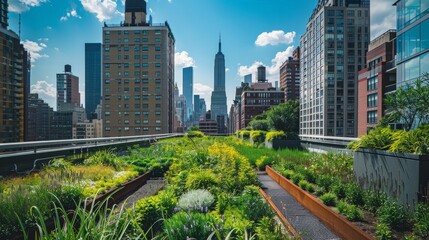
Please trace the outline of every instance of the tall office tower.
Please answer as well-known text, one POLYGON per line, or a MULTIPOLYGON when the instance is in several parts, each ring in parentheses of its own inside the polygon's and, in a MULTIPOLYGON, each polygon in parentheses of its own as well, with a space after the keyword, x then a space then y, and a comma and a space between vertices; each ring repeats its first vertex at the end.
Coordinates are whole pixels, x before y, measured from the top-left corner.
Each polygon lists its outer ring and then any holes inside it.
POLYGON ((0 143, 24 141, 26 113, 25 105, 26 97, 26 90, 28 82, 27 65, 28 61, 27 60, 28 55, 20 41, 19 36, 14 32, 7 29, 8 25, 8 6, 7 1, 0 1, 0 24, 0 37, 3 41, 0 41, 0 54, 2 57, 2 63, 0 66, 0 88, 2 91, 0 101, 0 143))
POLYGON ((257 81, 260 82, 267 82, 266 75, 266 67, 262 65, 260 65, 257 69, 257 81))
POLYGON ((397 86, 401 88, 405 83, 414 81, 425 73, 429 71, 429 1, 425 0, 418 1, 404 0, 399 0, 395 3, 397 10, 397 54, 396 58, 397 78, 397 86))
POLYGON ((396 53, 396 30, 388 30, 388 31, 377 37, 369 43, 366 64, 366 68, 359 71, 358 92, 358 136, 365 134, 371 129, 376 127, 383 116, 386 108, 384 102, 385 96, 396 89, 396 70, 394 67, 393 63, 396 53))
POLYGON ((299 47, 294 50, 293 57, 289 57, 280 67, 280 87, 285 93, 285 101, 295 100, 299 100, 300 78, 300 71, 299 52, 299 47))
POLYGON ((28 119, 27 123, 28 133, 26 136, 26 141, 35 141, 50 140, 50 130, 51 120, 53 116, 53 110, 48 104, 44 102, 44 100, 39 98, 38 94, 30 94, 28 102, 28 119))
POLYGON ((187 121, 191 121, 190 117, 191 117, 193 110, 193 84, 193 67, 186 67, 188 68, 183 68, 183 94, 185 96, 187 105, 187 112, 186 110, 187 117, 187 121))
POLYGON ((97 105, 101 103, 101 47, 102 49, 101 43, 85 43, 85 108, 88 119, 92 119, 92 117, 96 110, 97 105))
POLYGON ((358 71, 364 67, 370 33, 369 24, 370 16, 369 12, 370 0, 320 0, 308 22, 306 31, 301 38, 300 76, 301 80, 300 91, 300 134, 307 135, 313 135, 351 137, 355 137, 357 133, 357 93, 358 71))
POLYGON ((194 122, 193 125, 198 125, 198 123, 200 119, 201 114, 200 111, 200 95, 194 95, 194 101, 193 99, 194 104, 193 119, 194 122))
MULTIPOLYGON (((225 89, 225 60, 224 55, 221 51, 221 39, 219 39, 219 47, 218 52, 215 57, 214 76, 214 90, 211 97, 211 115, 212 119, 216 120, 218 115, 222 115, 227 116, 227 101, 225 89)), ((223 123, 218 123, 221 124, 223 123)))
POLYGON ((103 30, 103 65, 102 69, 103 83, 103 99, 102 104, 104 133, 104 137, 141 135, 173 132, 174 124, 174 46, 175 40, 172 32, 167 22, 160 24, 154 24, 146 22, 146 2, 142 0, 125 0, 125 21, 120 25, 104 25, 103 30))
POLYGON ((205 116, 206 110, 207 112, 205 100, 204 98, 200 98, 200 118, 204 118, 205 116))
POLYGON ((71 65, 66 64, 64 68, 64 73, 60 73, 56 75, 57 79, 57 112, 69 112, 74 111, 75 107, 80 107, 79 79, 78 77, 72 74, 72 70, 71 65))
POLYGON ((244 78, 244 83, 246 83, 250 85, 252 82, 252 74, 247 74, 249 75, 245 75, 244 78))
POLYGON ((186 128, 187 120, 187 113, 186 115, 187 109, 187 101, 184 95, 179 95, 179 90, 176 84, 175 86, 174 96, 175 110, 175 119, 176 117, 175 123, 174 132, 184 132, 182 131, 186 128))

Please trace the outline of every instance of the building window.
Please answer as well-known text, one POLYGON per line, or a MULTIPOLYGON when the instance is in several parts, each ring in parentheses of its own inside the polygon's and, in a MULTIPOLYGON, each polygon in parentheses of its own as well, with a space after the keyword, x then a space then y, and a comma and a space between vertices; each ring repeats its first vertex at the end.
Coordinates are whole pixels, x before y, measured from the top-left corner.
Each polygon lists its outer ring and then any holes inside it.
POLYGON ((377 123, 378 114, 377 111, 368 111, 367 114, 367 122, 371 124, 377 123))
POLYGON ((105 43, 110 43, 110 39, 105 39, 105 43))
POLYGON ((161 123, 161 120, 156 120, 156 123, 159 124, 161 123))
POLYGON ((161 67, 161 63, 155 63, 156 68, 157 67, 161 67))
POLYGON ((161 34, 161 30, 155 30, 155 35, 160 35, 161 34))
POLYGON ((367 96, 367 107, 376 107, 378 104, 378 93, 373 93, 375 94, 371 94, 367 96))
POLYGON ((367 91, 372 91, 377 89, 378 87, 378 77, 376 76, 374 77, 372 77, 368 79, 367 84, 367 91))
POLYGON ((142 42, 148 42, 148 38, 142 38, 142 42))
POLYGON ((155 127, 156 132, 157 131, 161 131, 161 127, 155 127))
POLYGON ((110 31, 104 31, 105 36, 106 35, 110 35, 110 31))
POLYGON ((134 38, 134 42, 140 42, 140 38, 134 38))
POLYGON ((106 51, 110 51, 110 47, 105 47, 105 51, 108 52, 106 51))
POLYGON ((161 95, 156 95, 155 98, 156 100, 160 100, 161 99, 161 95))
POLYGON ((161 47, 160 46, 156 46, 155 49, 155 51, 161 51, 161 47))
POLYGON ((161 115, 161 112, 160 111, 156 111, 155 114, 157 115, 161 115))

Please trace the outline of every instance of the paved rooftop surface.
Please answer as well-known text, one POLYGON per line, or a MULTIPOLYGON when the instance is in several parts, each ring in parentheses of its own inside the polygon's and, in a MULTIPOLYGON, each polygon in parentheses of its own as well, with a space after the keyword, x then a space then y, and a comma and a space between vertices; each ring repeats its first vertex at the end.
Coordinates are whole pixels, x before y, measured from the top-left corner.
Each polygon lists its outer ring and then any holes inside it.
POLYGON ((299 203, 288 193, 279 185, 266 174, 258 174, 258 178, 261 183, 263 189, 277 207, 282 213, 292 226, 299 234, 304 240, 337 240, 342 239, 339 237, 329 229, 316 217, 299 203))

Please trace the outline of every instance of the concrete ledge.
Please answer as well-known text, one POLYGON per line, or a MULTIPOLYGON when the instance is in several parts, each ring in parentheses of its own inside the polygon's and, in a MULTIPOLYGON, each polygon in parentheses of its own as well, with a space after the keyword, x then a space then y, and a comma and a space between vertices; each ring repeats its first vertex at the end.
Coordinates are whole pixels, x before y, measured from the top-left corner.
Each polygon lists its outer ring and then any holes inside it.
POLYGON ((368 234, 361 229, 356 226, 339 214, 335 212, 325 205, 319 200, 310 194, 300 188, 284 177, 268 166, 267 165, 266 170, 267 174, 284 189, 302 205, 318 218, 328 227, 339 236, 344 239, 361 240, 372 240, 373 238, 368 234))

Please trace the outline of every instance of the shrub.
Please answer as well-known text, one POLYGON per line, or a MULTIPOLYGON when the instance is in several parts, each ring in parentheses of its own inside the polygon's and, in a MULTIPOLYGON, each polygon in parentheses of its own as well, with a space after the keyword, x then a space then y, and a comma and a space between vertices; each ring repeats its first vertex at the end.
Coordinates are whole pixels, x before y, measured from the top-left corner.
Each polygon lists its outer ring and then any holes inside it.
POLYGON ((321 191, 328 192, 331 190, 331 186, 336 182, 336 178, 332 177, 334 176, 326 175, 321 175, 316 179, 316 183, 321 189, 321 191))
POLYGON ((273 163, 273 159, 267 156, 261 156, 260 158, 256 160, 256 163, 255 163, 258 169, 262 171, 266 169, 264 168, 268 165, 272 165, 273 163))
POLYGON ((413 230, 416 235, 424 239, 426 239, 429 235, 429 205, 422 203, 418 203, 415 211, 413 214, 413 220, 415 224, 414 225, 413 230))
POLYGON ((180 197, 178 202, 177 205, 178 207, 185 211, 194 211, 194 210, 203 212, 207 212, 214 202, 214 198, 212 194, 206 190, 200 189, 196 189, 198 190, 192 190, 184 194, 180 197))
POLYGON ((267 131, 269 130, 269 124, 267 120, 252 120, 249 124, 249 125, 252 130, 256 130, 267 131))
POLYGON ((277 140, 281 140, 286 139, 286 136, 284 132, 282 131, 271 131, 266 134, 266 140, 268 141, 277 140))
POLYGON ((337 182, 332 188, 332 192, 335 193, 338 199, 344 199, 346 196, 346 184, 344 184, 341 182, 337 182))
POLYGON ((248 130, 240 130, 239 132, 240 136, 244 139, 248 139, 250 136, 250 131, 248 130))
POLYGON ((392 239, 392 233, 390 228, 389 225, 381 223, 376 225, 376 239, 379 240, 388 240, 392 239))
POLYGON ((374 192, 370 190, 368 190, 364 192, 364 207, 369 211, 373 213, 375 213, 380 207, 387 199, 387 197, 385 194, 381 193, 374 192))
POLYGON ((205 136, 204 133, 200 132, 202 131, 196 130, 189 130, 191 131, 187 131, 186 136, 190 138, 200 138, 205 136))
POLYGON ((259 240, 289 240, 290 238, 282 233, 280 225, 277 225, 274 219, 268 217, 264 217, 257 223, 256 232, 259 240))
POLYGON ((221 193, 217 195, 216 210, 218 213, 223 214, 228 207, 229 206, 230 206, 233 200, 233 197, 230 195, 226 193, 221 193))
POLYGON ((351 184, 347 184, 345 193, 346 201, 352 204, 360 206, 363 206, 364 202, 363 198, 363 192, 359 185, 356 183, 349 183, 351 184))
POLYGON ((361 210, 356 206, 343 201, 339 201, 337 205, 337 207, 340 213, 344 215, 348 220, 353 221, 359 221, 363 219, 363 211, 361 210))
POLYGON ((406 227, 407 221, 407 213, 404 207, 404 206, 397 202, 392 200, 386 200, 377 211, 377 216, 380 223, 386 224, 394 229, 399 230, 403 229, 406 227))
POLYGON ((293 170, 284 170, 282 173, 283 176, 288 179, 291 179, 292 177, 295 173, 293 170))
POLYGON ((429 154, 429 124, 423 124, 416 129, 406 132, 402 132, 398 137, 396 141, 390 147, 389 151, 394 152, 405 152, 417 154, 429 154))
POLYGON ((260 219, 265 216, 268 216, 273 217, 273 213, 271 209, 268 204, 264 201, 262 199, 259 193, 260 192, 251 191, 253 190, 249 189, 244 191, 243 192, 234 203, 237 207, 243 214, 243 216, 244 216, 251 221, 256 222, 260 219))
POLYGON ((298 185, 301 189, 306 190, 309 188, 307 187, 311 184, 307 181, 305 180, 300 180, 298 183, 298 185))
POLYGON ((255 130, 250 132, 250 135, 252 139, 255 144, 263 143, 265 140, 265 131, 255 130))
POLYGON ((295 173, 291 178, 293 182, 293 183, 298 184, 299 182, 300 181, 305 179, 305 178, 302 174, 298 173, 295 173))
POLYGON ((111 166, 115 168, 115 170, 119 170, 122 166, 123 164, 117 156, 110 151, 108 150, 101 150, 103 151, 98 151, 94 154, 88 158, 84 160, 84 165, 90 166, 93 165, 98 165, 111 166))
POLYGON ((210 214, 196 213, 197 212, 188 213, 184 212, 180 212, 175 214, 170 218, 165 220, 164 227, 164 231, 167 236, 166 238, 171 240, 182 239, 207 239, 214 230, 213 226, 219 222, 210 214))
POLYGON ((49 165, 50 168, 62 170, 68 170, 70 168, 71 164, 68 160, 67 162, 64 158, 55 158, 57 159, 53 159, 51 163, 49 165))
POLYGON ((395 131, 390 129, 390 127, 377 127, 377 128, 369 132, 368 135, 362 135, 358 141, 351 142, 348 146, 349 149, 356 151, 360 148, 372 149, 383 150, 388 150, 391 146, 398 138, 404 131, 395 131))
POLYGON ((190 173, 187 178, 186 183, 186 189, 204 189, 211 190, 216 187, 219 183, 219 181, 217 177, 213 172, 212 170, 206 170, 194 169, 193 173, 190 173))
POLYGON ((337 199, 335 195, 336 194, 330 193, 327 193, 323 194, 320 198, 325 205, 330 206, 336 206, 337 199))

